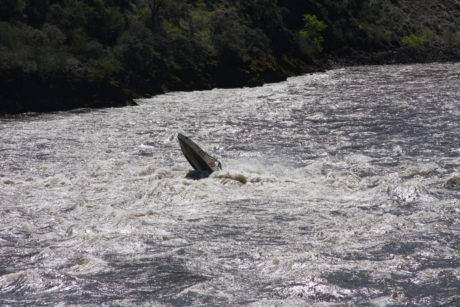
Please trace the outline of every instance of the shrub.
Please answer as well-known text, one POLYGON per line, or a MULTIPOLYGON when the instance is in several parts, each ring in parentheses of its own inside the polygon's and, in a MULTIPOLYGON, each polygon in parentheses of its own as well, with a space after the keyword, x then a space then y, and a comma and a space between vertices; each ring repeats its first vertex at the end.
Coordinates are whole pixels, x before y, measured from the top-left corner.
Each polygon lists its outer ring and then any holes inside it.
POLYGON ((416 34, 412 34, 404 36, 401 39, 401 43, 404 45, 411 47, 419 47, 427 45, 432 41, 433 37, 433 33, 430 31, 426 31, 421 33, 416 34))
POLYGON ((314 15, 307 14, 303 16, 305 24, 303 29, 299 31, 299 41, 301 49, 304 53, 311 57, 315 57, 317 55, 322 52, 323 48, 324 41, 323 32, 326 30, 327 26, 325 22, 318 19, 318 17, 314 15))

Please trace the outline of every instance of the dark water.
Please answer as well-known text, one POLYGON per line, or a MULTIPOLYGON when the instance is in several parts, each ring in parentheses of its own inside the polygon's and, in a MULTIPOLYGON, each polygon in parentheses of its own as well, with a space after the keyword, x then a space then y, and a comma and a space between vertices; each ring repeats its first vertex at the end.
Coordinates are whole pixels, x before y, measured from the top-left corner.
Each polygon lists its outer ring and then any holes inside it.
POLYGON ((168 94, 145 100, 135 107, 0 118, 0 305, 195 305, 250 304, 256 306, 343 304, 398 305, 460 305, 460 269, 460 64, 431 64, 427 65, 354 67, 293 78, 285 82, 256 88, 168 94), (224 163, 224 170, 204 180, 194 181, 183 178, 189 169, 175 138, 178 132, 186 133, 224 163))

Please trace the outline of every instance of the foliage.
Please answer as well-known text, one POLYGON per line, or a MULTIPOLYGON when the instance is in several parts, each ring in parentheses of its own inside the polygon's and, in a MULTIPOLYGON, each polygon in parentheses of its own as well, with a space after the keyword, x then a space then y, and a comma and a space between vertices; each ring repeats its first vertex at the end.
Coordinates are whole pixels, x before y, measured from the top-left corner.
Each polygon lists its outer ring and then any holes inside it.
POLYGON ((401 39, 402 44, 411 47, 420 47, 426 45, 431 42, 431 41, 433 37, 433 33, 430 31, 425 31, 427 32, 417 33, 419 34, 414 33, 409 35, 403 36, 401 39))
POLYGON ((320 53, 323 49, 323 45, 324 41, 323 33, 327 27, 326 22, 319 20, 317 16, 309 14, 306 14, 304 17, 305 24, 303 29, 299 31, 300 41, 300 47, 305 53, 311 57, 315 56, 320 53))
POLYGON ((181 90, 250 85, 256 85, 264 82, 281 80, 292 74, 312 69, 310 65, 331 57, 396 50, 402 45, 417 48, 423 46, 459 46, 458 24, 453 17, 458 8, 447 0, 440 0, 447 9, 436 14, 428 0, 414 5, 408 0, 349 0, 345 1, 325 0, 257 0, 245 1, 211 0, 0 0, 0 112, 46 111, 88 106, 92 107, 122 105, 133 98, 159 93, 166 90, 181 90), (423 20, 426 31, 416 32, 423 20))

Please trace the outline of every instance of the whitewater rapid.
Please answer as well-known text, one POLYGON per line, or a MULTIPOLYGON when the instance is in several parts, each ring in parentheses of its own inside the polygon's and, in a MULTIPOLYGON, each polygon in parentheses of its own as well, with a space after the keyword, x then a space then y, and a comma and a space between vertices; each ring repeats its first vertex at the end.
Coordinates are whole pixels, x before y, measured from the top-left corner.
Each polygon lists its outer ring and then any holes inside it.
POLYGON ((202 305, 315 305, 339 303, 384 305, 415 304, 460 305, 460 223, 460 63, 440 64, 376 66, 346 68, 292 78, 284 82, 251 88, 170 93, 138 101, 140 106, 0 117, 0 305, 202 305), (223 170, 202 181, 184 178, 190 167, 181 153, 176 137, 179 132, 186 134, 223 163, 223 170))

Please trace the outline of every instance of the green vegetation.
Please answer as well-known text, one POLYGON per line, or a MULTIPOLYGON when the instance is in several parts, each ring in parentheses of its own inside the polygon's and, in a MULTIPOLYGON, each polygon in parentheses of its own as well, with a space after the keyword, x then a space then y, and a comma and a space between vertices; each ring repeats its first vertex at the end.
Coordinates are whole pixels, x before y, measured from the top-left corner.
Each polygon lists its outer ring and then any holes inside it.
POLYGON ((300 47, 304 52, 307 56, 313 57, 319 54, 323 50, 323 46, 324 40, 323 33, 327 27, 326 23, 320 20, 314 15, 306 14, 304 17, 305 25, 303 29, 299 31, 300 39, 300 47))
POLYGON ((414 48, 423 46, 428 44, 432 41, 433 37, 433 33, 431 31, 427 31, 422 33, 416 34, 412 34, 404 36, 401 39, 402 44, 414 48))
POLYGON ((170 90, 185 90, 252 85, 281 80, 290 75, 322 69, 329 60, 357 63, 382 62, 379 57, 399 61, 419 60, 424 58, 395 58, 395 51, 404 54, 445 54, 447 58, 458 58, 459 34, 459 4, 453 0, 439 0, 435 4, 427 0, 414 2, 407 0, 349 0, 345 1, 325 0, 109 0, 0 0, 0 113, 11 113, 28 111, 46 111, 86 107, 121 106, 135 98, 159 93, 170 90), (436 53, 429 53, 425 48, 436 48, 436 53), (419 52, 404 52, 406 47, 419 52), (418 30, 423 23, 423 30, 418 30))

